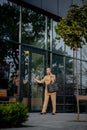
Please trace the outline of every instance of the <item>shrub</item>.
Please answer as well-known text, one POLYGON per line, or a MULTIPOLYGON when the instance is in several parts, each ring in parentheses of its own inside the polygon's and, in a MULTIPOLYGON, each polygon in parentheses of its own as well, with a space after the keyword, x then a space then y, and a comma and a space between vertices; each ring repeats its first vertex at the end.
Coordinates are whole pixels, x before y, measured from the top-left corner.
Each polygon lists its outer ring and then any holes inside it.
POLYGON ((21 103, 17 102, 15 103, 1 104, 0 105, 0 127, 6 127, 4 126, 8 127, 12 127, 21 126, 26 120, 27 122, 28 116, 29 118, 28 113, 28 108, 21 103))

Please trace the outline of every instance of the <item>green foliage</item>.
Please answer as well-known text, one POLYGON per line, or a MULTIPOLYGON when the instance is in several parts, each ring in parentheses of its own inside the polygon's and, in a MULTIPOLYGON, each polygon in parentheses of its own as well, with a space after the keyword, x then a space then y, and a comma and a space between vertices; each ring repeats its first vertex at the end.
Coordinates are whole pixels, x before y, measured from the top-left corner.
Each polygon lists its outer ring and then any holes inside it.
POLYGON ((62 37, 66 45, 70 46, 72 50, 73 49, 82 48, 82 47, 87 41, 87 4, 83 5, 82 7, 80 7, 76 5, 71 5, 71 7, 67 14, 66 19, 64 19, 62 18, 59 23, 57 23, 56 27, 55 25, 55 30, 58 35, 57 34, 57 38, 59 41, 61 37, 62 37))
POLYGON ((28 118, 28 108, 21 103, 16 102, 18 103, 12 103, 4 104, 0 104, 0 127, 13 127, 22 125, 22 123, 24 123, 28 118))

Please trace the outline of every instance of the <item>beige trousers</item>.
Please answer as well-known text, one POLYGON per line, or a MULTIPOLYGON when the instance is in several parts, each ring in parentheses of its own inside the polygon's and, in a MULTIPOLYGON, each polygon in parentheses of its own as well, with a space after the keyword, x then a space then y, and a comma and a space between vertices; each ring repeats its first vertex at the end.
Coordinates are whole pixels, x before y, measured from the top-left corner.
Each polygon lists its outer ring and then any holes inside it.
POLYGON ((55 113, 56 111, 56 92, 52 93, 48 93, 46 89, 45 91, 44 98, 44 102, 42 110, 42 112, 46 112, 48 104, 49 98, 50 97, 51 97, 52 105, 52 113, 55 113))

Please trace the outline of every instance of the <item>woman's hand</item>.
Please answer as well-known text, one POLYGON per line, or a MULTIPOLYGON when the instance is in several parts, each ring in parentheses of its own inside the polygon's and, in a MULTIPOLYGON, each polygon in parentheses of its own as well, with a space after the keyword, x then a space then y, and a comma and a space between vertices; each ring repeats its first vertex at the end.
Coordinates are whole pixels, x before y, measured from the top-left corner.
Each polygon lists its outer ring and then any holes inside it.
POLYGON ((41 81, 33 77, 32 79, 38 83, 43 83, 41 81))
POLYGON ((33 80, 35 80, 34 76, 32 79, 33 80))

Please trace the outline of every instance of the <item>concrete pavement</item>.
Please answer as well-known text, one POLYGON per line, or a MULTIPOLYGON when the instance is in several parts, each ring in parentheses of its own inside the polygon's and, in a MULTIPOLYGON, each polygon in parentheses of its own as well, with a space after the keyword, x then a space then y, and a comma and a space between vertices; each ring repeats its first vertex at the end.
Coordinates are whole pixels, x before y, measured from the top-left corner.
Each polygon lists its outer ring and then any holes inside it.
MULTIPOLYGON (((56 113, 56 115, 51 115, 51 113, 48 113, 44 115, 40 115, 39 113, 29 113, 29 119, 24 125, 26 126, 19 128, 7 128, 7 129, 5 128, 5 130, 87 130, 87 114, 80 114, 80 120, 78 123, 76 119, 77 119, 77 114, 75 113, 56 113)), ((4 129, 0 129, 3 130, 4 130, 4 129)))

